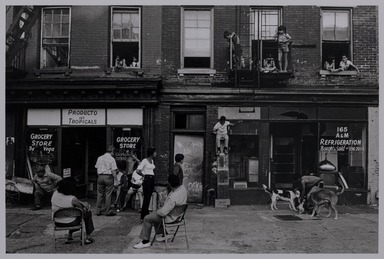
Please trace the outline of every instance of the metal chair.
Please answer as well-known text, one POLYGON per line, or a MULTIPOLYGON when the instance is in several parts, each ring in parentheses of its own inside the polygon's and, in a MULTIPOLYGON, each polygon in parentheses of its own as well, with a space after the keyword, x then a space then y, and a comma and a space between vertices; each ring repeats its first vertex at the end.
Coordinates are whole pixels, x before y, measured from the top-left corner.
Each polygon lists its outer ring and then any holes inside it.
MULTIPOLYGON (((188 205, 189 204, 183 204, 185 205, 176 206, 173 210, 180 211, 180 215, 175 221, 171 222, 165 222, 165 218, 163 218, 161 223, 155 231, 154 237, 153 238, 151 243, 152 245, 156 237, 161 226, 163 227, 163 236, 166 237, 166 234, 170 228, 171 229, 177 228, 176 229, 173 234, 171 242, 173 242, 180 227, 183 226, 184 228, 185 236, 187 247, 189 250, 189 246, 187 232, 186 224, 185 215, 188 205)), ((167 238, 165 238, 166 250, 167 252, 168 246, 168 242, 167 238)))
POLYGON ((56 231, 73 230, 80 230, 80 237, 81 245, 84 249, 85 234, 84 230, 83 215, 83 211, 79 208, 71 207, 73 208, 64 208, 60 209, 55 212, 54 212, 53 216, 54 234, 55 250, 56 252, 56 241, 61 238, 56 236, 56 231), (73 218, 75 219, 71 222, 67 223, 63 223, 57 222, 58 221, 56 220, 61 218, 73 218))

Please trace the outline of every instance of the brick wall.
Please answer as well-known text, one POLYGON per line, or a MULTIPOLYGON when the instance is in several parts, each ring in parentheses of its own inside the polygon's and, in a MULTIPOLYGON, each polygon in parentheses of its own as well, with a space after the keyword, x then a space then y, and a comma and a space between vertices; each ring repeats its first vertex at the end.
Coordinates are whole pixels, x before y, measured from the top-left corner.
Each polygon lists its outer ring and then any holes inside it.
POLYGON ((164 77, 170 76, 174 77, 177 75, 177 71, 180 67, 180 44, 181 32, 180 28, 181 24, 180 7, 178 6, 166 6, 162 8, 163 17, 162 15, 162 33, 161 37, 162 43, 162 73, 164 77))
POLYGON ((71 66, 78 66, 82 67, 87 66, 98 66, 102 68, 108 66, 109 66, 109 49, 110 51, 109 42, 110 39, 109 34, 110 30, 109 26, 110 22, 110 7, 106 6, 73 6, 72 11, 71 38, 71 49, 70 54, 71 60, 70 62, 71 66))
POLYGON ((161 6, 143 6, 142 9, 142 46, 141 44, 142 52, 142 67, 144 68, 145 74, 153 76, 156 75, 160 75, 161 71, 161 63, 158 61, 161 60, 161 49, 162 45, 161 43, 162 27, 161 23, 162 15, 162 10, 161 6))
POLYGON ((354 55, 353 57, 354 63, 358 65, 363 72, 364 76, 367 80, 371 78, 373 79, 377 79, 378 75, 378 11, 376 7, 372 6, 359 6, 354 8, 352 17, 354 41, 353 50, 354 55))
POLYGON ((155 141, 154 139, 155 146, 158 152, 158 155, 156 159, 156 184, 167 184, 167 179, 171 164, 170 163, 170 154, 172 153, 170 149, 170 106, 165 104, 161 104, 156 110, 155 115, 155 127, 154 125, 155 133, 155 141))

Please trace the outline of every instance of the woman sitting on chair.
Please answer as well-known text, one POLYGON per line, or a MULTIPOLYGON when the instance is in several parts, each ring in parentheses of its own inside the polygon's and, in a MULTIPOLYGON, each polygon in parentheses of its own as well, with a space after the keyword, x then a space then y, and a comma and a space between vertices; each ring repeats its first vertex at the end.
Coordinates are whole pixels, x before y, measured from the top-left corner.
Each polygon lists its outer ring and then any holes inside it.
MULTIPOLYGON (((86 202, 81 202, 75 195, 75 191, 76 181, 73 177, 65 178, 59 182, 57 190, 53 193, 51 201, 52 207, 52 217, 57 210, 64 208, 70 208, 75 207, 79 208, 83 210, 83 218, 85 226, 86 238, 83 244, 90 244, 95 242, 95 240, 89 236, 94 230, 94 226, 92 218, 92 214, 90 209, 90 205, 86 202)), ((75 218, 62 218, 60 219, 56 219, 55 225, 66 227, 78 225, 81 219, 75 218)), ((70 230, 68 234, 66 243, 69 243, 73 240, 72 235, 73 231, 70 230)))

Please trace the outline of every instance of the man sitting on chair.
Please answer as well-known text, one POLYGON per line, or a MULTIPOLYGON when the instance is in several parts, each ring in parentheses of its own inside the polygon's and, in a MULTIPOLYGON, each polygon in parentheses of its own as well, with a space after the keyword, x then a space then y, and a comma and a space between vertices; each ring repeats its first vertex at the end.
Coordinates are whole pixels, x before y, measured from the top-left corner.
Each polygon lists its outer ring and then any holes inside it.
MULTIPOLYGON (((158 224, 162 224, 161 223, 164 217, 166 222, 172 222, 176 220, 180 214, 180 210, 175 209, 175 207, 183 205, 187 203, 187 192, 186 188, 182 184, 180 187, 180 182, 178 176, 173 174, 169 174, 168 181, 172 191, 168 195, 164 203, 163 207, 158 210, 151 213, 144 217, 144 219, 141 232, 139 237, 143 240, 133 247, 137 249, 146 248, 151 246, 150 239, 151 232, 153 224, 155 226, 155 230, 158 229, 158 224)), ((166 237, 155 239, 158 241, 164 241, 166 237)), ((158 233, 162 233, 162 229, 160 229, 158 233)))

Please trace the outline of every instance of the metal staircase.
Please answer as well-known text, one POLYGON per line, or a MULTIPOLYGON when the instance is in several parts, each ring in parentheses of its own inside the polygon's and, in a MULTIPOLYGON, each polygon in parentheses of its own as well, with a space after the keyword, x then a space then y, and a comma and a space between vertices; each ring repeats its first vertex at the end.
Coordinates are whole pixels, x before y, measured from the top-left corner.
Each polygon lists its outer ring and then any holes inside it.
POLYGON ((24 70, 25 66, 25 50, 32 27, 38 18, 39 9, 32 6, 23 6, 15 7, 16 6, 7 9, 7 13, 12 10, 17 14, 15 14, 11 24, 7 30, 6 35, 6 67, 20 70, 24 70))

